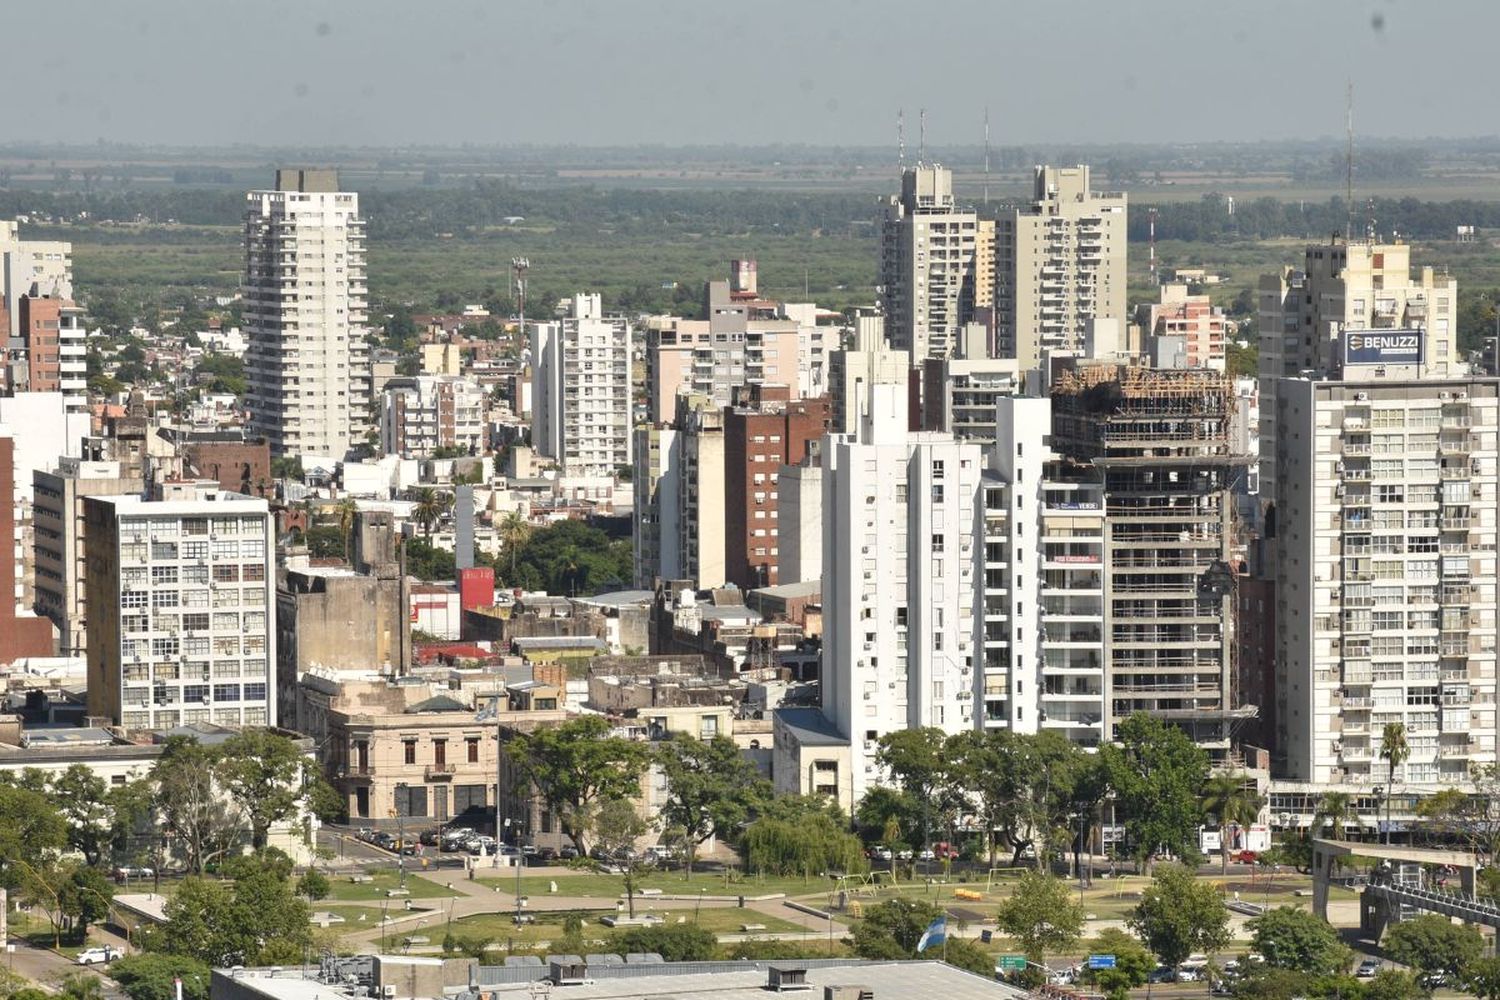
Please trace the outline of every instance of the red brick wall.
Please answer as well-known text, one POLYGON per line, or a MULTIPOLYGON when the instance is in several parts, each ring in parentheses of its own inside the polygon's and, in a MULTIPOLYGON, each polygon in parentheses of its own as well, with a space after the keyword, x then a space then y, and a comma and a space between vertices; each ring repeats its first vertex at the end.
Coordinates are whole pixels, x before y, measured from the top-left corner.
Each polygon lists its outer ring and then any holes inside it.
POLYGON ((274 495, 270 466, 269 444, 263 440, 255 442, 227 442, 209 441, 189 442, 183 449, 184 460, 189 472, 217 481, 222 489, 258 496, 270 497, 274 495))

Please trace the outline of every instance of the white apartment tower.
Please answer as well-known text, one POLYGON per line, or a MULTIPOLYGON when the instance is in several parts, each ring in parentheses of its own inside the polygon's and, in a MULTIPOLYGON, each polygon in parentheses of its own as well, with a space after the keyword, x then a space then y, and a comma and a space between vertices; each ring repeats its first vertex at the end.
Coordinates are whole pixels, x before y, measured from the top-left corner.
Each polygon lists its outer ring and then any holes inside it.
POLYGON ((200 486, 195 498, 149 501, 134 496, 86 497, 88 712, 129 729, 159 728, 201 722, 232 726, 274 726, 276 701, 270 691, 275 660, 274 595, 274 528, 267 502, 200 486))
POLYGON ((274 455, 326 455, 340 460, 371 428, 371 379, 366 307, 364 220, 360 217, 357 194, 339 191, 335 170, 277 170, 275 190, 249 192, 245 217, 244 326, 247 340, 246 365, 251 429, 267 437, 274 455))
POLYGON ((534 323, 530 335, 533 375, 532 443, 538 454, 556 460, 568 476, 611 477, 621 468, 631 466, 632 440, 632 341, 630 327, 623 316, 604 316, 599 294, 582 294, 572 297, 568 315, 557 321, 534 323))
POLYGON ((1348 370, 1345 381, 1282 379, 1276 400, 1278 433, 1266 453, 1276 465, 1277 561, 1276 673, 1278 744, 1284 749, 1287 778, 1371 793, 1373 785, 1432 790, 1463 784, 1475 765, 1496 763, 1497 660, 1496 656, 1497 532, 1500 528, 1500 469, 1497 465, 1497 434, 1500 430, 1500 381, 1412 378, 1416 367, 1380 378, 1371 370, 1348 370), (1388 723, 1404 724, 1411 757, 1394 777, 1380 754, 1383 729, 1388 723))
POLYGON ((945 435, 908 432, 905 388, 874 386, 858 433, 825 438, 823 482, 823 598, 825 611, 822 682, 822 713, 848 742, 854 800, 883 779, 874 761, 881 735, 910 727, 932 726, 953 734, 980 725, 976 710, 989 678, 1009 667, 1008 637, 1004 633, 1004 578, 1008 555, 1006 490, 999 479, 986 473, 982 448, 945 435))
POLYGON ((881 224, 880 286, 887 333, 891 346, 917 359, 949 356, 963 325, 973 319, 975 306, 987 303, 991 292, 978 286, 978 272, 990 273, 990 246, 979 247, 980 222, 974 212, 957 210, 953 196, 951 171, 938 165, 920 165, 903 171, 901 193, 887 199, 881 224), (987 259, 983 266, 976 265, 977 252, 987 259))
POLYGON ((1091 191, 1089 166, 1081 165, 1069 168, 1039 166, 1035 170, 1033 203, 1027 208, 1016 209, 998 220, 995 243, 995 279, 996 355, 1017 358, 1023 371, 1037 370, 1049 352, 1107 359, 1121 350, 1121 333, 1127 320, 1126 299, 1127 200, 1125 194, 1091 191))
MULTIPOLYGON (((1377 338, 1415 336, 1412 348, 1403 348, 1396 339, 1388 353, 1393 365, 1418 366, 1413 375, 1424 378, 1446 378, 1458 375, 1456 280, 1424 266, 1416 278, 1411 275, 1410 248, 1407 244, 1336 240, 1306 248, 1304 266, 1261 277, 1258 307, 1261 441, 1276 442, 1278 379, 1299 377, 1340 378, 1345 368, 1347 334, 1371 333, 1377 338)), ((1268 496, 1275 493, 1276 463, 1267 457, 1261 462, 1260 481, 1268 496)))
POLYGON ((844 345, 830 354, 828 388, 832 401, 832 430, 836 433, 856 433, 869 406, 873 387, 878 385, 907 386, 911 378, 912 357, 909 351, 891 348, 887 344, 886 332, 888 327, 886 318, 878 315, 859 315, 844 345))

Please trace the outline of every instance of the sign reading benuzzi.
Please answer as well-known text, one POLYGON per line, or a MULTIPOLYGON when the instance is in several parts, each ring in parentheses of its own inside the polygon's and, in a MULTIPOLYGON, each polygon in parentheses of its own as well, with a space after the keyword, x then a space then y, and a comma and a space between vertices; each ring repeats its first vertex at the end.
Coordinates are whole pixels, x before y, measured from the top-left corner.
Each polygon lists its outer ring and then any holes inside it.
POLYGON ((1345 331, 1344 336, 1344 361, 1345 365, 1419 364, 1422 360, 1422 330, 1394 330, 1390 331, 1345 331))

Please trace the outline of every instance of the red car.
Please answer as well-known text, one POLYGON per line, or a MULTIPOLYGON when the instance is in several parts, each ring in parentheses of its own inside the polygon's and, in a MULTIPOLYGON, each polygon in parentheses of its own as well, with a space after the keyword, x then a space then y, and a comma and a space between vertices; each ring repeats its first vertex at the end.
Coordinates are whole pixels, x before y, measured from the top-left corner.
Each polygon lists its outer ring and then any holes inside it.
POLYGON ((1231 855, 1231 859, 1237 863, 1250 864, 1256 863, 1259 859, 1259 853, 1247 849, 1236 852, 1231 855))

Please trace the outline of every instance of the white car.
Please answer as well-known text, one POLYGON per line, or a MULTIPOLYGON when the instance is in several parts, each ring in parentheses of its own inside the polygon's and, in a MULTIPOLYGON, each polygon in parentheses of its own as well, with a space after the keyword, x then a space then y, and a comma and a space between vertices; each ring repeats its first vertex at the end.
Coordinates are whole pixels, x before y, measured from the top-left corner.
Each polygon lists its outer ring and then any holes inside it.
POLYGON ((121 957, 123 953, 111 946, 101 946, 86 949, 80 952, 75 960, 78 965, 86 966, 94 964, 105 964, 121 957))

